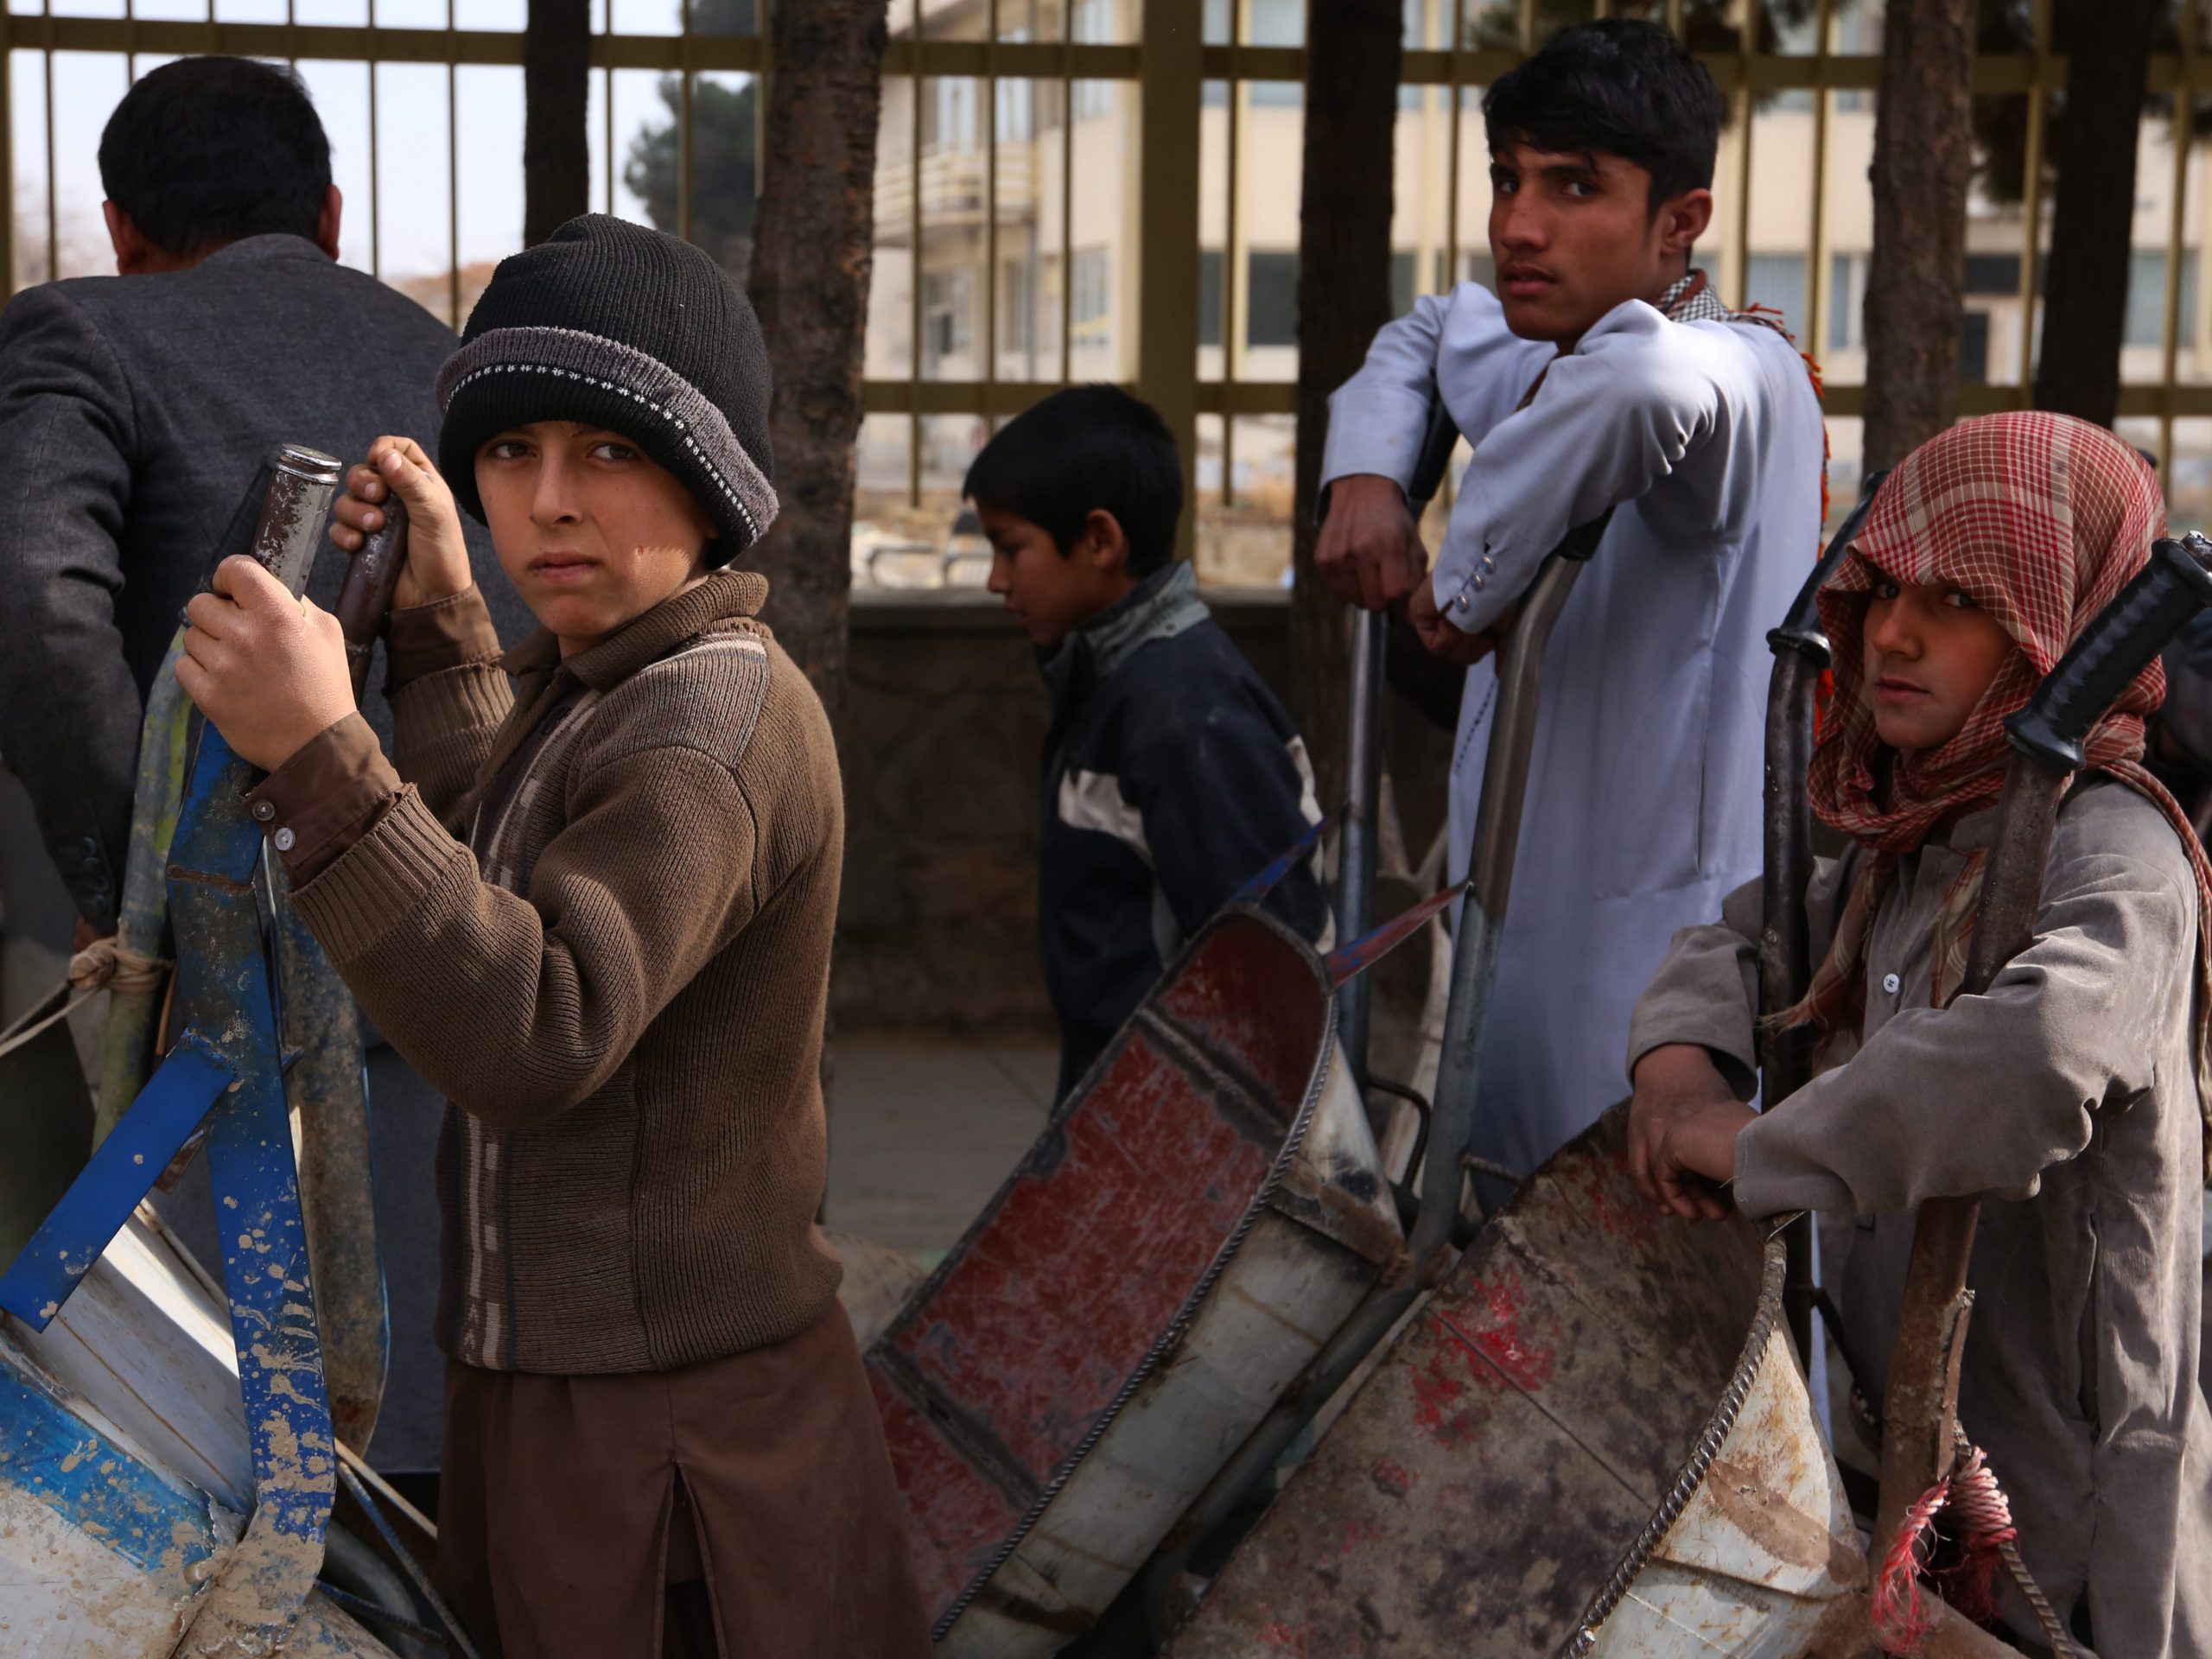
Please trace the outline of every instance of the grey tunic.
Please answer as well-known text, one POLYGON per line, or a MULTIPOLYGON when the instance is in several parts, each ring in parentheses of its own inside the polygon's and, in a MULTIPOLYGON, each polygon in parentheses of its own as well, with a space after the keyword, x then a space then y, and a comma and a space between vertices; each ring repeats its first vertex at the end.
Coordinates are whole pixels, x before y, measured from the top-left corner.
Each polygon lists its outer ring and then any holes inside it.
MULTIPOLYGON (((1847 1336, 1870 1401, 1883 1395, 1917 1204, 1930 1197, 1987 1192, 1969 1278, 1978 1295, 1961 1376, 1961 1418, 2012 1499, 2024 1559, 2063 1614, 2086 1609, 2088 1636, 2105 1659, 2190 1659, 2212 1653, 2212 1418, 2198 1382, 2202 1129, 2194 1056, 2197 902, 2190 865, 2174 831, 2154 805, 2122 785, 2094 781, 2075 791, 2061 813, 2033 946, 2004 969, 1988 994, 1930 1008, 1930 925, 1968 850, 1987 842, 1993 808, 1903 861, 1871 930, 1861 1044, 1838 1043, 1805 1090, 1738 1138, 1735 1198, 1754 1217, 1807 1207, 1857 1217, 1840 1296, 1847 1336)), ((1729 895, 1722 923, 1684 929, 1634 1014, 1630 1062, 1669 1041, 1703 1044, 1747 1097, 1751 1079, 1760 894, 1753 883, 1729 895)), ((1818 869, 1808 896, 1815 952, 1825 952, 1860 852, 1818 869)), ((2004 1611, 2016 1630, 2036 1627, 2014 1598, 2004 1611)))

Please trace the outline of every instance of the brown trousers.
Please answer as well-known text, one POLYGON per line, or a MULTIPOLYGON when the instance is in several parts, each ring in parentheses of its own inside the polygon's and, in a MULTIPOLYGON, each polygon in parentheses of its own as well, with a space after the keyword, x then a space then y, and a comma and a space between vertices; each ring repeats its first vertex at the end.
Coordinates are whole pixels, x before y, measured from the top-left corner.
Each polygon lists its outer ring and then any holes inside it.
MULTIPOLYGON (((681 1624, 713 1624, 721 1659, 926 1659, 927 1627, 902 1534, 899 1500, 878 1417, 845 1313, 837 1306, 812 1329, 781 1344, 671 1371, 607 1376, 537 1376, 448 1363, 438 1584, 488 1659, 662 1659, 666 1611, 673 1600, 681 1624)), ((668 1649, 700 1659, 695 1639, 670 1630, 668 1649)))

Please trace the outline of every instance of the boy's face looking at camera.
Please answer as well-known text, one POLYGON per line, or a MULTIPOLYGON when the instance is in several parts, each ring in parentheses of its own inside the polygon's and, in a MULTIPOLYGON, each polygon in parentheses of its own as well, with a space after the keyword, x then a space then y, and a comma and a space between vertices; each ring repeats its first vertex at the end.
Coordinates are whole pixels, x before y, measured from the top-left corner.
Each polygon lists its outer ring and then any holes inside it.
POLYGON ((704 576, 706 547, 717 530, 686 486, 616 432, 570 422, 540 422, 503 430, 479 449, 474 467, 484 512, 503 571, 540 622, 558 638, 563 657, 587 648, 704 576))
POLYGON ((1955 582, 1903 583, 1876 569, 1861 630, 1864 684, 1881 741, 1905 753, 1934 749, 1959 734, 2017 646, 1996 619, 1955 582))
POLYGON ((1000 597, 1037 646, 1056 649, 1074 628, 1118 601, 1136 584, 1128 569, 1128 544, 1121 526, 1111 512, 1090 511, 1073 545, 1064 552, 1046 529, 1010 511, 977 502, 977 513, 994 553, 988 589, 1000 597))
POLYGON ((1498 295, 1509 327, 1521 338, 1554 342, 1567 349, 1609 311, 1631 298, 1654 302, 1687 272, 1690 248, 1710 222, 1713 203, 1709 189, 1694 188, 1653 204, 1653 174, 1637 162, 1603 150, 1559 152, 1514 142, 1496 151, 1490 168, 1494 194, 1488 226, 1498 295))

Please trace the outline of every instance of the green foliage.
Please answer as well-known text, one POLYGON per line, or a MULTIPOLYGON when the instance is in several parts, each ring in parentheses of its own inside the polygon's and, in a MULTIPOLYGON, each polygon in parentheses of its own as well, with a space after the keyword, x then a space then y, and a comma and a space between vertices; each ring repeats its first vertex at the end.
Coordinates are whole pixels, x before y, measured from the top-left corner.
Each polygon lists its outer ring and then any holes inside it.
MULTIPOLYGON (((757 207, 758 81, 749 78, 738 86, 702 77, 694 80, 691 93, 691 168, 690 240, 712 252, 742 281, 749 263, 757 207)), ((680 124, 683 92, 679 76, 662 75, 657 90, 669 117, 664 123, 642 129, 632 141, 623 175, 626 186, 641 200, 650 221, 661 231, 682 234, 680 124)), ((754 29, 753 0, 692 0, 690 25, 695 34, 749 34, 754 29)))
MULTIPOLYGON (((1737 0, 1682 0, 1681 20, 1683 37, 1693 51, 1706 54, 1733 54, 1742 49, 1737 0)), ((1516 49, 1520 45, 1518 5, 1501 3, 1468 10, 1466 47, 1475 49, 1516 49)), ((1758 10, 1757 49, 1764 54, 1780 51, 1783 29, 1802 27, 1816 15, 1816 0, 1765 0, 1758 10)), ((1593 13, 1590 0, 1536 0, 1533 10, 1534 44, 1540 45, 1565 29, 1591 21, 1593 13)), ((1669 10, 1662 0, 1621 0, 1611 8, 1611 15, 1666 23, 1669 10)))
MULTIPOLYGON (((1979 180, 1984 193, 1993 201, 2010 204, 2024 200, 2029 100, 2024 94, 1974 98, 1972 118, 1979 158, 1979 180)), ((1979 0, 1977 52, 1986 54, 2025 56, 2034 47, 2034 0, 1979 0)), ((2056 158, 2065 119, 2066 94, 2062 90, 2050 94, 2045 104, 2041 184, 2046 194, 2056 184, 2056 158)), ((2050 0, 2050 37, 2054 50, 2063 51, 2077 16, 2094 17, 2087 0, 2050 0)), ((2165 0, 2151 45, 2153 54, 2178 53, 2181 0, 2165 0)), ((2199 105, 2191 111, 2191 130, 2198 140, 2212 134, 2212 111, 2199 105)), ((2173 104, 2170 94, 2145 95, 2145 114, 2170 119, 2173 104)))

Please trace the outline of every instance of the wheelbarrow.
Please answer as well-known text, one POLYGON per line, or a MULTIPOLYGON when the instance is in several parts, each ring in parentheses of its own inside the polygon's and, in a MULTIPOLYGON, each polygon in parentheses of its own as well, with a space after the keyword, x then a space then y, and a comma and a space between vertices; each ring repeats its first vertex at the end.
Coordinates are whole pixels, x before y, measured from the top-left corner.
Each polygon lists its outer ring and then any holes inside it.
MULTIPOLYGON (((1412 1294, 1401 1208, 1417 1212, 1416 1237, 1444 1237, 1456 1212, 1457 1181, 1413 1204, 1385 1179, 1364 1100, 1365 971, 1433 917, 1447 893, 1370 933, 1380 658, 1369 643, 1353 672, 1354 779, 1343 862, 1354 872, 1337 908, 1340 948, 1325 958, 1255 905, 1269 885, 1311 849, 1325 824, 1279 859, 1189 943, 960 1243, 866 1352, 904 1503, 907 1535, 942 1655, 1049 1655, 1090 1630, 1231 1458, 1258 1459, 1281 1425, 1286 1444, 1311 1414, 1313 1379, 1338 1352, 1365 1351, 1412 1294)), ((1440 475, 1448 441, 1425 464, 1440 475)))
POLYGON ((1360 1099, 1336 1041, 1331 965, 1271 915, 1242 904, 1220 913, 1190 942, 965 1236, 868 1350, 866 1361, 904 1502, 906 1535, 941 1654, 1049 1655, 1091 1628, 1205 1483, 1376 1283, 1404 1272, 1402 1236, 1360 1099))
MULTIPOLYGON (((1951 1467, 1972 1205, 1924 1205, 1888 1402, 1880 1513, 1870 1545, 1855 1520, 1789 1333, 1789 1224, 1764 1235, 1741 1218, 1693 1230, 1656 1216, 1628 1176, 1624 1104, 1560 1152, 1482 1230, 1260 1524, 1244 1539, 1167 1650, 1180 1659, 1240 1655, 1670 1655, 1694 1651, 1782 1659, 1898 1650, 1876 1627, 1872 1592, 1905 1509, 1951 1467)), ((2098 618, 2009 728, 2016 750, 1967 986, 1982 986, 2028 938, 2056 807, 2086 729, 2212 589, 2212 546, 2162 543, 2147 569, 2098 618)), ((1777 637, 1777 692, 1808 702, 1816 669, 1810 594, 1848 544, 1855 514, 1777 637)), ((1802 991, 1802 886, 1777 906, 1764 964, 1766 1001, 1802 991)), ((1923 1653, 1992 1656, 2015 1650, 1931 1598, 1923 1653)), ((1809 708, 1776 709, 1769 729, 1778 764, 1809 728, 1809 708)), ((1790 815, 1770 810, 1770 859, 1804 868, 1786 839, 1790 815)), ((1778 1099, 1796 1082, 1770 1048, 1778 1099)), ((2071 1652, 2063 1631, 2045 1630, 2056 1653, 2071 1652)))
MULTIPOLYGON (((357 1031, 319 995, 302 936, 265 938, 254 877, 264 849, 239 796, 251 774, 213 728, 194 718, 168 868, 168 901, 179 946, 174 993, 179 1032, 157 1068, 0 1279, 0 1651, 111 1659, 184 1653, 388 1654, 320 1582, 330 1516, 341 1480, 381 1529, 386 1524, 334 1431, 324 1333, 292 1122, 297 1109, 310 1147, 327 1127, 314 1090, 360 1069, 357 1031), (221 1291, 171 1244, 141 1201, 194 1135, 203 1135, 225 1243, 221 1291)), ((339 469, 331 459, 288 445, 264 477, 249 550, 296 594, 304 583, 339 469)), ((400 556, 392 534, 351 568, 339 613, 353 644, 374 632, 382 601, 372 589, 400 556)), ((362 1378, 369 1420, 381 1381, 382 1305, 371 1233, 364 1261, 343 1252, 334 1277, 363 1271, 375 1291, 374 1376, 362 1378)), ((358 1189, 366 1163, 357 1159, 347 1175, 358 1189)))
MULTIPOLYGON (((1353 1655, 1587 1651, 1610 1626, 1623 1642, 1648 1618, 1670 1653, 1699 1628, 1723 1651, 1785 1652, 1726 1642, 1729 1621, 1757 1630, 1815 1629, 1865 1581, 1865 1567, 1838 1472, 1820 1435, 1783 1317, 1789 1249, 1737 1219, 1724 1229, 1671 1228, 1652 1213, 1626 1171, 1624 1108, 1617 1108, 1541 1169, 1478 1234, 1458 1263, 1436 1262, 1439 1285, 1285 1492, 1233 1554, 1170 1649, 1178 1656, 1284 1651, 1353 1655), (1731 1586, 1715 1606, 1691 1610, 1710 1571, 1731 1586)), ((1497 934, 1510 887, 1542 648, 1576 567, 1557 557, 1541 571, 1502 655, 1499 709, 1455 960, 1452 1011, 1436 1113, 1463 1128, 1471 1104, 1497 934)), ((1814 673, 1794 686, 1808 724, 1814 673)), ((1773 729, 1778 740, 1797 732, 1795 709, 1773 729)))

